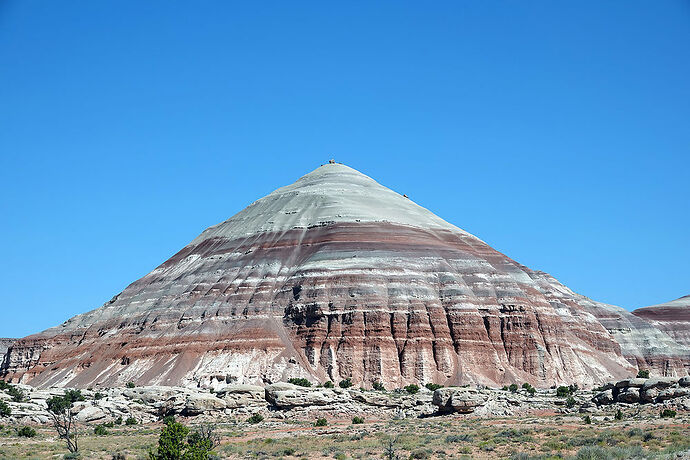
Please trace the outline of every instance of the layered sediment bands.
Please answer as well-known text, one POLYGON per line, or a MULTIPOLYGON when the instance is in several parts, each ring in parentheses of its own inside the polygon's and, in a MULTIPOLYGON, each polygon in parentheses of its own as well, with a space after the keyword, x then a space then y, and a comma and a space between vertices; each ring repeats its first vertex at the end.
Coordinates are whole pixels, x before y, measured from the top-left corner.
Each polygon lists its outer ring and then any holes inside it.
POLYGON ((685 296, 673 301, 662 304, 641 308, 633 311, 632 314, 646 321, 667 334, 680 344, 686 346, 690 355, 690 296, 685 296))
MULTIPOLYGON (((195 386, 219 380, 241 383, 266 383, 297 376, 336 381, 350 376, 356 384, 380 381, 389 387, 428 382, 447 384, 483 383, 495 386, 522 380, 542 387, 560 383, 590 384, 629 375, 643 362, 665 373, 682 370, 682 362, 674 360, 673 339, 654 348, 628 343, 625 332, 618 335, 606 307, 573 293, 548 275, 521 266, 485 243, 363 175, 343 165, 326 165, 256 202, 227 221, 206 230, 189 245, 100 308, 73 318, 61 325, 14 343, 3 366, 4 377, 38 386, 109 386, 127 383, 195 386)), ((639 332, 647 322, 628 314, 641 324, 633 329, 639 332)))

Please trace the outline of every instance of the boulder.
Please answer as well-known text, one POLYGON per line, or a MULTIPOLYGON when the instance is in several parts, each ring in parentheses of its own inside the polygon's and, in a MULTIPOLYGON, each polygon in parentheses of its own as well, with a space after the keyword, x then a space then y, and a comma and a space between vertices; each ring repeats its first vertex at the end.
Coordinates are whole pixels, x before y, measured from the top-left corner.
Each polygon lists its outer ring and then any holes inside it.
POLYGON ((594 396, 592 399, 593 402, 598 405, 606 405, 611 404, 615 401, 612 389, 608 389, 601 392, 594 396))
POLYGON ((678 384, 683 387, 690 387, 690 376, 685 376, 680 379, 679 378, 678 384))
POLYGON ((658 397, 660 392, 659 388, 650 388, 641 390, 640 395, 640 402, 645 403, 654 403, 658 397))
POLYGON ((662 389, 670 387, 677 383, 677 379, 670 377, 657 377, 651 378, 646 380, 642 386, 642 389, 645 390, 656 388, 662 389))
POLYGON ((288 408, 304 406, 322 406, 351 401, 350 395, 347 391, 340 389, 316 388, 303 387, 285 383, 279 383, 270 385, 265 388, 265 399, 271 404, 279 408, 288 408))
POLYGON ((105 420, 108 414, 100 407, 96 406, 86 406, 77 413, 75 417, 78 421, 86 423, 90 423, 105 420))
POLYGON ((219 388, 215 391, 216 396, 224 400, 227 408, 232 409, 265 403, 265 391, 263 387, 253 385, 241 384, 231 384, 219 388))
POLYGON ((634 378, 630 379, 626 379, 616 382, 615 385, 616 388, 626 388, 631 387, 636 388, 640 388, 643 386, 647 379, 641 378, 634 378))
POLYGON ((448 412, 453 411, 463 413, 470 413, 474 411, 476 407, 482 406, 486 401, 486 397, 474 389, 449 387, 435 390, 433 394, 432 403, 438 407, 440 412, 448 412))
POLYGON ((223 411, 226 407, 226 402, 210 393, 202 393, 198 394, 191 394, 186 399, 183 414, 192 416, 215 411, 223 411))
POLYGON ((619 393, 616 399, 618 402, 627 403, 637 403, 640 399, 640 392, 639 388, 628 387, 619 393))
POLYGON ((686 387, 672 387, 661 391, 658 395, 657 399, 659 402, 666 401, 672 399, 684 397, 690 395, 690 388, 686 387))

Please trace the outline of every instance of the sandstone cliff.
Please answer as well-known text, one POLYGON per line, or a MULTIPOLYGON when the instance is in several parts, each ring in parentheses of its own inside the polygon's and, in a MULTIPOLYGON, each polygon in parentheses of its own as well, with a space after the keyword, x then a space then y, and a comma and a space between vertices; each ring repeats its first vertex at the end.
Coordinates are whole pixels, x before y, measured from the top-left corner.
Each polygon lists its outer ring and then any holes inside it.
POLYGON ((678 344, 646 321, 619 309, 579 296, 545 273, 532 271, 491 248, 487 244, 346 165, 328 164, 259 200, 226 221, 207 230, 155 270, 135 282, 99 309, 75 317, 59 326, 18 341, 9 352, 2 369, 6 378, 38 386, 114 386, 131 380, 139 384, 196 386, 216 380, 241 383, 270 383, 298 375, 321 381, 351 377, 355 383, 381 381, 390 387, 429 382, 446 384, 481 383, 492 385, 526 381, 542 387, 560 383, 591 384, 630 375, 641 365, 663 375, 685 374, 683 356, 678 344))

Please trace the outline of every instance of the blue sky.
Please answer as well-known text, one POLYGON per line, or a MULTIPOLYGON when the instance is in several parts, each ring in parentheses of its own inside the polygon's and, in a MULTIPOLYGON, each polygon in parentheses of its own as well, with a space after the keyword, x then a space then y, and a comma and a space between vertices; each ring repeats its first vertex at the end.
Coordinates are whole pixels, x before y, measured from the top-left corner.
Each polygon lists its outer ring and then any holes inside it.
POLYGON ((690 5, 687 1, 477 2, 134 2, 40 2, 0 1, 0 235, 3 251, 0 267, 0 336, 20 337, 56 325, 75 314, 96 308, 183 247, 205 228, 232 215, 256 199, 334 158, 377 179, 531 268, 547 271, 581 294, 630 309, 690 294, 690 196, 687 179, 690 165, 690 5))

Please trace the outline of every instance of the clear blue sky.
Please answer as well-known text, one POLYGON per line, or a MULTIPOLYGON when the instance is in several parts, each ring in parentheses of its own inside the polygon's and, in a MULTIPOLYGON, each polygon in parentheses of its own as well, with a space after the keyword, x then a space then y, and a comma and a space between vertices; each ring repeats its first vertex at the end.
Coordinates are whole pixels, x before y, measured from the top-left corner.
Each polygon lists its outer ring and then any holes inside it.
POLYGON ((256 199, 334 158, 356 168, 474 234, 521 263, 549 272, 579 293, 630 309, 690 294, 690 52, 690 2, 684 1, 319 2, 190 2, 92 1, 48 2, 0 0, 0 310, 0 336, 19 337, 58 324, 73 315, 97 307, 176 252, 207 227, 229 217, 256 199))

